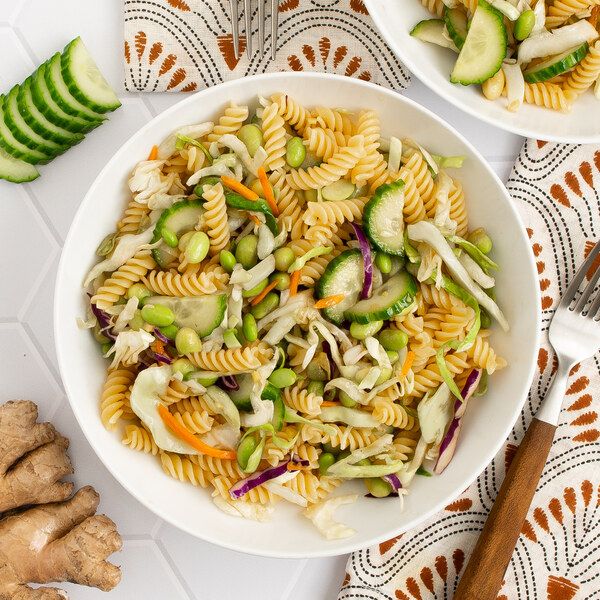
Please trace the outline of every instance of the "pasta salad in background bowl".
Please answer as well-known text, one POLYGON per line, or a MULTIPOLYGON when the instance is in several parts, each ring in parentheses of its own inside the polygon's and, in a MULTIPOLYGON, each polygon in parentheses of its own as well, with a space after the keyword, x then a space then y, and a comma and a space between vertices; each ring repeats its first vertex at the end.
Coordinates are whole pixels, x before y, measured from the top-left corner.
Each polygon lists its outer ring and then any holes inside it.
POLYGON ((393 92, 359 81, 328 75, 274 74, 228 83, 187 98, 151 122, 116 153, 89 191, 71 228, 61 263, 56 292, 56 337, 61 371, 76 417, 100 458, 130 492, 160 516, 191 534, 237 550, 272 556, 311 556, 343 553, 404 531, 449 502, 481 472, 505 439, 524 401, 535 361, 539 324, 539 305, 534 266, 525 233, 501 183, 471 146, 439 119, 393 92))
POLYGON ((588 118, 600 112, 600 6, 596 0, 413 0, 403 2, 389 2, 385 0, 366 0, 366 7, 393 50, 418 78, 436 92, 470 114, 514 133, 543 140, 576 143, 597 143, 600 138, 600 120, 588 118))

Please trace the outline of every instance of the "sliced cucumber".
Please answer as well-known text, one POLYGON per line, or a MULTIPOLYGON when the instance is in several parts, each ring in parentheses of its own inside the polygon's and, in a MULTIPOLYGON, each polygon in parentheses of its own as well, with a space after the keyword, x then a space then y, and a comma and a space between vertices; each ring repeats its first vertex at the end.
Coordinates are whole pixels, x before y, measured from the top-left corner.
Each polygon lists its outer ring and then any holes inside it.
POLYGON ((371 298, 359 301, 353 306, 345 311, 346 318, 354 322, 365 324, 388 319, 409 307, 415 298, 417 287, 413 277, 406 272, 402 272, 392 277, 379 288, 375 289, 371 298))
POLYGON ((364 207, 363 216, 363 222, 366 234, 375 247, 379 250, 388 254, 399 256, 404 254, 404 220, 403 216, 404 200, 404 183, 401 179, 392 183, 379 186, 372 197, 364 207))
POLYGON ((103 76, 80 37, 77 37, 65 47, 61 60, 61 67, 63 78, 71 94, 81 103, 96 113, 103 113, 117 109, 121 104, 115 93, 103 76))
POLYGON ((171 309, 175 315, 174 324, 179 327, 189 327, 195 330, 201 338, 208 336, 217 327, 222 323, 227 307, 227 296, 223 294, 188 297, 153 296, 147 299, 145 304, 161 304, 171 309))
POLYGON ((590 46, 586 42, 579 46, 572 48, 561 54, 553 56, 531 67, 524 71, 524 80, 530 83, 543 82, 568 71, 577 65, 587 54, 590 46))
POLYGON ((482 83, 497 73, 506 55, 507 47, 507 33, 504 23, 503 15, 484 0, 480 0, 471 21, 465 41, 454 67, 450 78, 451 82, 466 85, 482 83))
POLYGON ((410 35, 418 39, 457 51, 455 44, 444 35, 445 29, 445 22, 441 19, 428 19, 420 22, 414 27, 410 33, 410 35))
POLYGON ((25 162, 12 157, 0 149, 0 178, 15 183, 21 183, 35 180, 40 175, 36 167, 25 162))
POLYGON ((91 110, 80 102, 72 95, 63 78, 61 68, 61 57, 60 53, 56 53, 47 63, 45 71, 45 79, 51 94, 56 103, 68 114, 87 120, 91 124, 101 123, 104 119, 103 115, 91 110))
POLYGON ((344 311, 355 305, 362 290, 364 277, 364 270, 362 254, 358 249, 346 250, 328 264, 316 287, 317 297, 322 298, 339 294, 344 295, 344 300, 336 305, 323 309, 323 314, 332 321, 339 324, 344 321, 344 311))
MULTIPOLYGON (((252 411, 251 394, 253 383, 252 376, 249 374, 235 375, 238 385, 238 390, 233 390, 228 392, 231 399, 235 403, 239 410, 246 411, 252 411)), ((281 395, 278 389, 268 382, 261 395, 261 398, 265 400, 270 400, 275 402, 281 395)))
POLYGON ((25 120, 19 111, 17 100, 20 85, 15 85, 6 97, 4 107, 5 113, 4 115, 6 124, 15 138, 30 149, 39 151, 53 158, 64 152, 68 147, 68 145, 60 144, 44 138, 34 131, 25 120))
MULTIPOLYGON (((179 237, 182 233, 193 230, 204 213, 203 203, 198 200, 182 200, 175 203, 169 208, 164 210, 156 223, 153 236, 152 243, 161 240, 163 228, 167 229, 179 237)), ((171 248, 163 242, 158 247, 153 249, 153 256, 157 263, 163 268, 168 267, 171 262, 180 255, 177 248, 171 248)))
POLYGON ((345 179, 341 179, 322 188, 322 198, 328 201, 341 201, 350 198, 354 193, 356 189, 355 185, 345 179))
POLYGON ((31 87, 32 77, 30 77, 20 86, 17 100, 19 112, 34 131, 46 139, 51 140, 59 144, 71 146, 76 144, 84 138, 83 134, 79 133, 74 133, 57 125, 50 120, 38 109, 33 101, 31 87))
POLYGON ((465 12, 458 8, 450 8, 446 7, 444 15, 444 20, 448 34, 458 49, 463 48, 467 33, 467 16, 465 12))

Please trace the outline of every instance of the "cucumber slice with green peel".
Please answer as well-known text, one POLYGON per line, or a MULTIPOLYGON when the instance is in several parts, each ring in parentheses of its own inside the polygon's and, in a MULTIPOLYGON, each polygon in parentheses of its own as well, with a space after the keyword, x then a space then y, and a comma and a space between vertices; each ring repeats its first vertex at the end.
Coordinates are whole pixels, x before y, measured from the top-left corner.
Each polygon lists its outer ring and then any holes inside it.
POLYGON ((17 159, 33 165, 38 164, 46 164, 52 157, 37 150, 33 150, 20 142, 15 138, 5 122, 5 111, 4 106, 6 98, 3 96, 0 97, 0 147, 9 155, 17 159))
POLYGON ((103 115, 91 110, 80 102, 72 95, 63 78, 61 68, 61 57, 60 53, 56 53, 47 63, 45 71, 45 79, 52 97, 59 106, 67 113, 85 120, 92 124, 101 123, 105 118, 103 115))
POLYGON ((80 142, 85 137, 80 133, 75 133, 57 125, 50 120, 38 109, 33 100, 31 91, 32 77, 30 77, 20 86, 17 99, 18 109, 25 120, 31 127, 34 131, 44 138, 70 147, 80 142))
POLYGON ((4 115, 6 124, 15 138, 30 149, 39 151, 53 158, 67 150, 69 146, 64 144, 58 144, 50 140, 47 140, 34 131, 26 121, 21 114, 18 107, 17 98, 19 91, 19 85, 15 85, 10 91, 6 97, 4 107, 5 112, 4 115))
POLYGON ((457 51, 455 44, 444 35, 445 29, 445 22, 441 19, 428 19, 420 22, 411 30, 410 35, 424 41, 457 51))
POLYGON ((339 201, 348 199, 353 195, 356 189, 355 185, 345 179, 341 179, 333 183, 323 187, 321 191, 323 199, 329 201, 339 201))
POLYGON ((587 54, 589 49, 589 45, 586 41, 585 43, 569 50, 561 54, 553 56, 535 65, 530 67, 523 73, 525 81, 532 83, 543 82, 568 71, 577 65, 587 54))
POLYGON ((390 278, 390 279, 374 291, 371 297, 360 301, 345 311, 345 317, 351 321, 363 324, 389 319, 395 315, 400 313, 412 304, 417 292, 417 285, 411 275, 406 272, 402 272, 390 278))
POLYGON ((444 14, 444 21, 448 34, 458 49, 463 47, 467 34, 467 16, 464 11, 458 8, 450 8, 446 7, 444 14))
POLYGON ((103 113, 117 109, 121 104, 117 96, 100 71, 80 37, 77 37, 65 47, 61 59, 62 76, 71 94, 81 103, 96 113, 103 113))
POLYGON ((167 307, 172 310, 175 316, 174 324, 178 327, 189 327, 195 330, 201 338, 208 336, 217 327, 222 323, 227 307, 227 294, 209 295, 189 297, 154 296, 150 297, 145 301, 145 305, 151 304, 155 305, 159 304, 167 307))
POLYGON ((480 0, 471 21, 465 41, 450 77, 450 82, 465 85, 480 84, 490 78, 498 72, 506 55, 507 47, 507 33, 502 13, 483 0, 480 0))
POLYGON ((401 179, 392 183, 379 186, 372 197, 365 206, 363 212, 363 223, 366 235, 377 249, 388 254, 399 256, 404 255, 404 219, 403 215, 404 201, 404 183, 401 179))
POLYGON ((1 149, 0 150, 0 178, 14 183, 21 183, 33 181, 40 175, 36 167, 30 164, 12 157, 1 149))
POLYGON ((318 282, 316 288, 317 297, 322 298, 334 295, 344 295, 343 301, 331 307, 322 309, 323 314, 333 322, 339 324, 344 321, 344 311, 356 304, 362 290, 364 277, 364 262, 360 250, 354 249, 345 251, 329 263, 318 282))
MULTIPOLYGON (((161 239, 163 229, 167 229, 178 237, 183 233, 194 230, 200 218, 204 213, 203 203, 198 200, 182 200, 175 203, 169 208, 164 210, 156 223, 152 240, 153 244, 161 239)), ((152 250, 153 257, 162 268, 165 268, 179 256, 179 252, 177 248, 171 248, 163 242, 156 248, 152 250)))

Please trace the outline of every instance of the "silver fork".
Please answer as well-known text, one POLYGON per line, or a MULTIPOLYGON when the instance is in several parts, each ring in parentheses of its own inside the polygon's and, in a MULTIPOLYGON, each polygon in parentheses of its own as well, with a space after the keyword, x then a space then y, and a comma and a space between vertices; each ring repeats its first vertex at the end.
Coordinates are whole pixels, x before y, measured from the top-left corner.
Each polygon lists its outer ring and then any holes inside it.
MULTIPOLYGON (((239 23, 238 0, 230 0, 230 14, 234 52, 235 59, 239 58, 239 23)), ((246 43, 246 52, 248 59, 252 59, 252 15, 251 0, 244 0, 245 25, 246 43)), ((265 31, 265 6, 268 0, 258 0, 258 39, 259 55, 261 59, 264 55, 265 31)), ((274 60, 276 56, 278 31, 278 10, 279 0, 271 0, 271 40, 272 44, 271 53, 271 58, 274 60)))
POLYGON ((453 600, 495 600, 502 585, 504 575, 523 525, 551 447, 565 394, 569 372, 574 365, 594 355, 600 348, 600 293, 594 293, 600 277, 600 268, 596 269, 588 283, 584 284, 584 278, 600 254, 600 241, 589 254, 568 287, 551 321, 549 332, 549 338, 558 358, 558 367, 552 384, 511 463, 499 493, 456 591, 453 600))

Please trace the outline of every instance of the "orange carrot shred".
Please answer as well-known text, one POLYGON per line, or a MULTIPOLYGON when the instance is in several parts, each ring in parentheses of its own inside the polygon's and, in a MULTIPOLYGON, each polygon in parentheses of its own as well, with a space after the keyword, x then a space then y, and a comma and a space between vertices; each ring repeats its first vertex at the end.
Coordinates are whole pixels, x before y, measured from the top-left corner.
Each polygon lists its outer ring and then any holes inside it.
POLYGON ((340 403, 339 402, 331 401, 324 401, 321 403, 321 407, 335 407, 340 405, 340 403))
POLYGON ((167 427, 178 437, 203 454, 223 459, 232 460, 236 460, 236 452, 231 450, 225 450, 212 447, 196 437, 190 432, 174 418, 165 406, 159 404, 158 409, 159 415, 167 427))
POLYGON ((149 161, 156 160, 158 156, 158 146, 156 145, 154 145, 151 150, 148 156, 147 160, 149 161))
POLYGON ((261 302, 273 288, 277 285, 277 281, 272 281, 274 282, 269 283, 260 293, 251 300, 250 305, 254 306, 261 302))
POLYGON ((248 214, 248 218, 258 226, 262 223, 261 222, 256 215, 255 215, 251 213, 246 213, 248 214))
POLYGON ((288 461, 287 467, 286 467, 288 471, 295 471, 310 470, 310 467, 304 467, 306 466, 296 464, 290 461, 289 463, 288 461))
POLYGON ((335 295, 329 296, 316 301, 314 307, 318 309, 330 307, 340 303, 344 300, 345 296, 344 294, 339 294, 335 295))
POLYGON ((291 274, 290 281, 290 286, 289 288, 290 292, 290 296, 293 296, 297 294, 301 273, 302 269, 300 269, 295 271, 291 274))
POLYGON ((406 356, 401 372, 401 377, 405 377, 410 369, 413 363, 415 358, 415 354, 413 351, 409 351, 406 356))
POLYGON ((155 339, 155 340, 152 345, 152 350, 160 354, 164 354, 165 352, 164 343, 159 339, 155 339))
POLYGON ((246 199, 253 201, 255 201, 259 198, 258 194, 243 184, 230 177, 224 175, 220 178, 224 186, 236 192, 246 199))
POLYGON ((264 194, 266 200, 275 216, 279 216, 280 212, 275 199, 272 188, 269 181, 265 171, 263 167, 258 168, 258 177, 262 187, 264 194))

